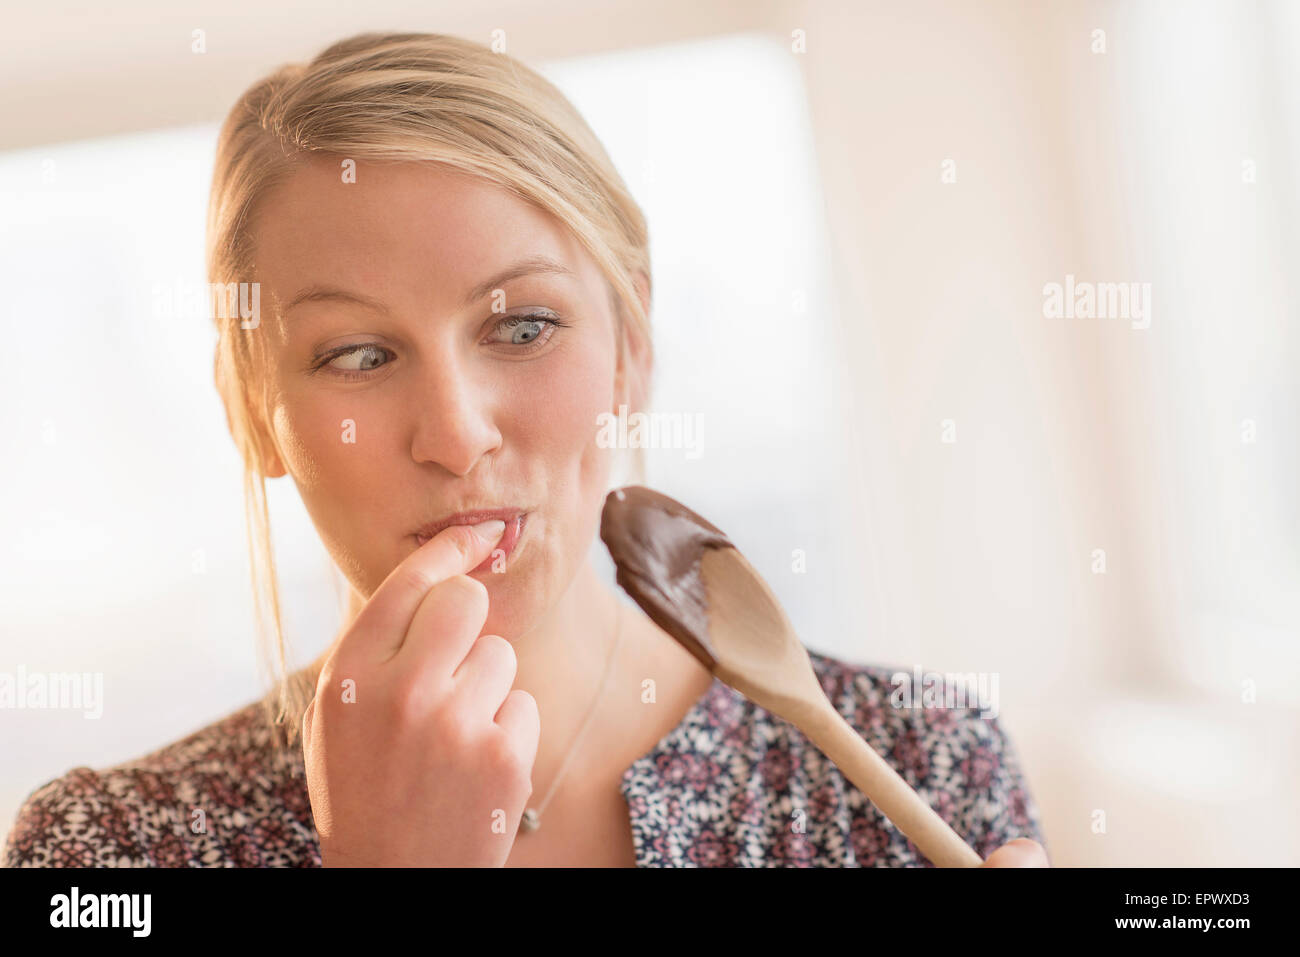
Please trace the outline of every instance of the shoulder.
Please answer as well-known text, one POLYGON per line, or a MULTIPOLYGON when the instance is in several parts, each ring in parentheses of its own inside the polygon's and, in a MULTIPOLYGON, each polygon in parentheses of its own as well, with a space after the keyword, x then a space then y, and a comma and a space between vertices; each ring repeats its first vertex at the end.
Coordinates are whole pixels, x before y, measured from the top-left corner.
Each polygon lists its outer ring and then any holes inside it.
POLYGON ((21 807, 4 847, 3 864, 9 867, 57 867, 246 866, 309 862, 314 836, 300 750, 285 747, 265 721, 262 702, 254 702, 177 741, 134 760, 103 769, 78 767, 32 791, 21 807))
MULTIPOLYGON (((854 663, 810 651, 809 655, 824 690, 839 714, 983 857, 1017 837, 1028 837, 1045 845, 1039 809, 1032 797, 1014 745, 999 719, 996 676, 944 673, 884 665, 854 663)), ((860 803, 878 816, 874 807, 865 801, 860 803)))

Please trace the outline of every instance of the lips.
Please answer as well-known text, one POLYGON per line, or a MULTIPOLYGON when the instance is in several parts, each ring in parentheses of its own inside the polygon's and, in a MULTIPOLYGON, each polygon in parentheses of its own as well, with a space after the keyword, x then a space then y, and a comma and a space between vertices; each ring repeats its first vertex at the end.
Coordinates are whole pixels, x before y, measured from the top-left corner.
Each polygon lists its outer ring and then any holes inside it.
POLYGON ((508 561, 523 533, 529 513, 515 509, 497 509, 462 513, 428 524, 413 534, 418 548, 443 529, 452 525, 474 525, 495 519, 500 519, 506 522, 505 531, 491 553, 473 572, 505 571, 504 562, 508 561))

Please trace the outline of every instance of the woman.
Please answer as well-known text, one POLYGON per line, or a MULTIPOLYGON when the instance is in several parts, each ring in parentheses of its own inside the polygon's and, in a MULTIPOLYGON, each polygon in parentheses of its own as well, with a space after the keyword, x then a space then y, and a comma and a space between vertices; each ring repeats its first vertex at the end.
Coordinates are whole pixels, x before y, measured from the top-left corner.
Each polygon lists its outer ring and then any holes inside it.
MULTIPOLYGON (((923 865, 929 863, 796 730, 736 694, 599 578, 588 561, 616 454, 596 441, 600 413, 645 406, 652 363, 648 242, 645 221, 594 135, 557 89, 516 61, 455 37, 365 34, 333 45, 308 65, 284 67, 248 91, 227 118, 219 141, 207 233, 212 283, 257 283, 268 314, 219 313, 215 379, 244 462, 258 600, 272 626, 281 681, 275 694, 152 754, 108 770, 76 769, 30 795, 5 851, 9 865, 296 866, 407 865, 923 865), (325 545, 350 584, 346 624, 314 665, 288 676, 266 517, 265 477, 291 476, 325 545)), ((901 711, 890 707, 890 669, 853 665, 813 653, 814 666, 835 706, 991 864, 1046 865, 1036 809, 999 725, 970 711, 901 711)))

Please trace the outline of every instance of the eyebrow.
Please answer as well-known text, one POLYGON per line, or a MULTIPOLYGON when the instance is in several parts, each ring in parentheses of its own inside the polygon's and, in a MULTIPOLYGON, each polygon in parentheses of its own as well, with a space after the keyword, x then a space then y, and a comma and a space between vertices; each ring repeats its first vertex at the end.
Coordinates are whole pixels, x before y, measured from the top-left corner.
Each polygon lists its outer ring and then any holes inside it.
MULTIPOLYGON (((465 297, 463 305, 467 307, 475 303, 506 283, 532 274, 554 274, 577 278, 572 269, 557 261, 545 256, 532 256, 517 262, 473 287, 465 297)), ((298 305, 306 302, 335 301, 359 305, 384 313, 388 312, 387 306, 380 300, 336 287, 321 285, 313 285, 302 290, 289 301, 282 311, 286 313, 298 305)))

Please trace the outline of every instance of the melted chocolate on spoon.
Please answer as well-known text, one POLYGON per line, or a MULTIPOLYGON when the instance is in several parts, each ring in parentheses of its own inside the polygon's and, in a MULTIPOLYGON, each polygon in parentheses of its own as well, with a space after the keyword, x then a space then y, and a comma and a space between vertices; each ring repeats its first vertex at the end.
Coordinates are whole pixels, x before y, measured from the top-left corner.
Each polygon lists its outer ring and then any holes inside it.
POLYGON ((643 486, 632 485, 610 492, 603 507, 600 534, 617 567, 617 582, 655 622, 698 658, 712 673, 716 665, 709 633, 707 592, 700 575, 700 560, 706 549, 735 547, 722 531, 679 502, 643 486))

